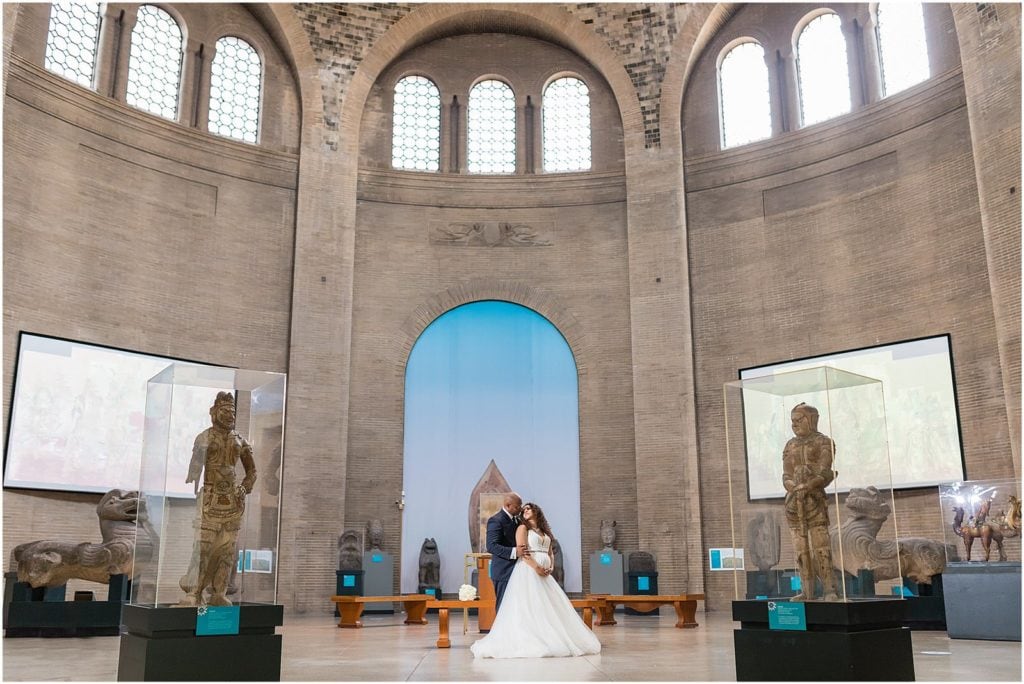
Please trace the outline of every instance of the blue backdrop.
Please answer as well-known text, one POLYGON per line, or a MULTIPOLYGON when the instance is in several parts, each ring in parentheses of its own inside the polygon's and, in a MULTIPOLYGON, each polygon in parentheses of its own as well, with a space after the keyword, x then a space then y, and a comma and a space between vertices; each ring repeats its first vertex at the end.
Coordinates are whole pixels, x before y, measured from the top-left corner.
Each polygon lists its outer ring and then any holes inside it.
POLYGON ((403 519, 401 592, 417 591, 419 550, 425 537, 436 538, 441 559, 441 583, 443 592, 456 592, 463 581, 463 554, 471 551, 467 517, 470 495, 492 458, 514 491, 542 506, 563 551, 566 591, 582 591, 579 483, 578 395, 576 366, 568 344, 552 324, 531 309, 507 302, 485 301, 460 306, 440 316, 423 332, 411 352, 406 374, 405 397, 404 469, 405 506, 403 519))

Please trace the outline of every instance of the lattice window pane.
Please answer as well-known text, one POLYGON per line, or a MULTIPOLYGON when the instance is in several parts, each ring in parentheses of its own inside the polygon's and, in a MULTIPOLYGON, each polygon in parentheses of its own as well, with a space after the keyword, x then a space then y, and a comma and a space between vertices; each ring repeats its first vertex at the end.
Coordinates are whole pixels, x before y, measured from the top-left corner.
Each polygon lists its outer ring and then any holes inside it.
POLYGON ((801 33, 798 42, 798 65, 803 125, 809 125, 835 117, 851 111, 851 100, 846 45, 839 16, 833 13, 826 13, 808 23, 801 33))
POLYGON ((52 4, 51 8, 44 63, 45 68, 85 87, 93 88, 100 21, 100 5, 91 3, 56 2, 52 4))
POLYGON ((886 2, 879 4, 877 11, 878 37, 884 91, 886 95, 892 95, 929 78, 930 74, 926 37, 922 7, 920 3, 886 2))
POLYGON ((544 91, 542 105, 543 139, 543 168, 547 172, 588 171, 591 167, 591 126, 589 88, 582 80, 570 76, 552 81, 544 91))
POLYGON ((514 173, 516 166, 516 109, 513 91, 507 84, 496 80, 485 80, 474 86, 469 95, 467 133, 467 160, 469 173, 514 173))
POLYGON ((719 72, 720 99, 722 128, 722 147, 727 148, 745 144, 770 137, 772 132, 769 76, 763 48, 755 42, 745 42, 731 49, 722 60, 719 72))
POLYGON ((212 133, 251 143, 257 142, 262 76, 262 63, 256 50, 248 43, 236 37, 227 36, 218 39, 211 68, 210 100, 208 130, 212 133))
POLYGON ((182 34, 176 22, 166 11, 151 5, 139 6, 137 22, 132 32, 126 100, 129 105, 172 120, 176 119, 181 75, 182 51, 182 34))
POLYGON ((392 163, 394 168, 423 171, 438 171, 440 155, 440 96, 436 85, 428 79, 421 76, 409 76, 400 80, 395 86, 394 95, 392 163))

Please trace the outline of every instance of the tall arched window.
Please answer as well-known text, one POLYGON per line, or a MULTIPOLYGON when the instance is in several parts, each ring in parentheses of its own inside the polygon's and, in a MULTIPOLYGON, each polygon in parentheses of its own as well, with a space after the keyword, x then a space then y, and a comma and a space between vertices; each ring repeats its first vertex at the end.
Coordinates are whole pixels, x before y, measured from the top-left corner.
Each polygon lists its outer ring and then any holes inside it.
POLYGON ((210 98, 208 130, 212 133, 251 143, 257 142, 262 78, 262 65, 259 55, 249 43, 233 36, 226 36, 217 40, 214 58, 211 65, 210 98))
POLYGON ((54 2, 51 7, 44 62, 45 68, 85 87, 93 88, 100 21, 100 5, 68 2, 54 2))
POLYGON ((513 91, 505 82, 491 79, 479 82, 470 91, 468 103, 467 144, 467 163, 469 173, 514 173, 516 168, 516 109, 513 91))
POLYGON ((406 76, 395 85, 392 136, 392 168, 425 171, 438 171, 440 155, 440 120, 441 102, 438 88, 432 81, 422 76, 406 76))
POLYGON ((172 120, 177 117, 182 58, 182 33, 174 19, 165 11, 153 5, 141 5, 138 10, 137 22, 132 32, 130 52, 126 100, 129 105, 172 120))
POLYGON ((892 95, 927 79, 930 75, 927 46, 922 7, 920 3, 904 2, 885 2, 878 4, 876 18, 877 31, 884 95, 892 95))
POLYGON ((721 126, 721 142, 724 149, 771 137, 772 127, 768 69, 762 47, 757 42, 749 41, 735 46, 726 53, 719 68, 719 83, 721 126))
POLYGON ((591 167, 591 129, 589 89, 582 80, 572 77, 564 77, 552 81, 544 90, 542 101, 543 168, 547 172, 588 171, 591 167))
POLYGON ((846 43, 842 30, 840 17, 833 13, 826 13, 815 18, 804 27, 797 42, 797 61, 799 77, 799 86, 803 125, 810 125, 849 112, 851 108, 851 101, 846 43))

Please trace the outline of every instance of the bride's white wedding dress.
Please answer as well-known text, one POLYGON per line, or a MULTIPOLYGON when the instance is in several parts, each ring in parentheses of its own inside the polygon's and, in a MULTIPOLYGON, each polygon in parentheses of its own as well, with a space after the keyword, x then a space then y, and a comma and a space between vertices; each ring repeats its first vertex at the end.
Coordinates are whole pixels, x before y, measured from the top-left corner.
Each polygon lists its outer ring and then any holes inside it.
MULTIPOLYGON (((489 634, 470 646, 474 656, 480 658, 530 658, 598 654, 602 645, 573 607, 565 593, 550 574, 542 577, 525 562, 519 561, 513 569, 500 607, 489 634)), ((527 543, 534 561, 543 568, 551 567, 550 537, 529 529, 527 543)))

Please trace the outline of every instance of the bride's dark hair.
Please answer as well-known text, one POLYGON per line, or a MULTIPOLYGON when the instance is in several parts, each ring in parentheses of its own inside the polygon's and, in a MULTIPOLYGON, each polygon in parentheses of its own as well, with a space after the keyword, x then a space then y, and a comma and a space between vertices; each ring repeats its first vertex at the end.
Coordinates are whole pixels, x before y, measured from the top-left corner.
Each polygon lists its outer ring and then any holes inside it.
POLYGON ((530 507, 534 514, 533 518, 539 530, 553 540, 553 535, 549 524, 540 506, 535 503, 528 502, 521 507, 524 509, 530 507))

